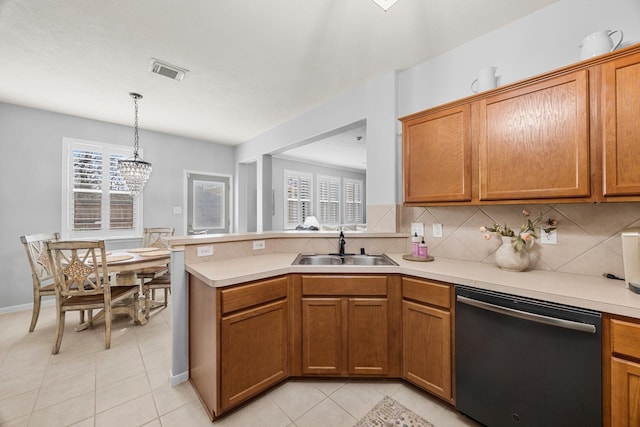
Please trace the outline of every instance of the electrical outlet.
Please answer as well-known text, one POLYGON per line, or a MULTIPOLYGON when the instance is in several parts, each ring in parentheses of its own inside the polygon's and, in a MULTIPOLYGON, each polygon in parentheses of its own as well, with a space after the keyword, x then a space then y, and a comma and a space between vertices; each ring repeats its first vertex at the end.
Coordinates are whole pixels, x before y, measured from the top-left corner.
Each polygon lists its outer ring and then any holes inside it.
POLYGON ((265 242, 264 240, 260 240, 258 241, 253 241, 253 250, 260 250, 265 249, 265 242))
POLYGON ((199 257, 208 256, 212 256, 214 252, 213 246, 211 245, 207 245, 209 246, 201 246, 197 247, 197 256, 199 257))
POLYGON ((443 228, 442 224, 436 223, 432 225, 432 233, 433 237, 437 238, 441 238, 443 235, 443 228))
POLYGON ((540 236, 540 243, 543 244, 547 244, 556 245, 557 243, 557 230, 554 230, 548 233, 545 230, 541 229, 540 236))
POLYGON ((419 236, 424 236, 424 224, 422 223, 411 223, 411 236, 413 236, 416 234, 419 236))
POLYGON ((173 214, 182 214, 182 207, 179 206, 175 207, 174 205, 173 210, 173 214))

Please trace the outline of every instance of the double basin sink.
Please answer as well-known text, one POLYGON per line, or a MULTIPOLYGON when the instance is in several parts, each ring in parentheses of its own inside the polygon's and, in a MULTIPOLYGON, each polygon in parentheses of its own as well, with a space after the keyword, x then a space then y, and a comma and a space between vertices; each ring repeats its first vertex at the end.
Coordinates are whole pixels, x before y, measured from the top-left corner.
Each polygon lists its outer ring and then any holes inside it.
POLYGON ((396 263, 387 256, 383 254, 363 254, 359 255, 353 254, 345 254, 343 255, 335 253, 337 254, 299 254, 291 265, 328 265, 367 266, 393 266, 398 264, 396 263))

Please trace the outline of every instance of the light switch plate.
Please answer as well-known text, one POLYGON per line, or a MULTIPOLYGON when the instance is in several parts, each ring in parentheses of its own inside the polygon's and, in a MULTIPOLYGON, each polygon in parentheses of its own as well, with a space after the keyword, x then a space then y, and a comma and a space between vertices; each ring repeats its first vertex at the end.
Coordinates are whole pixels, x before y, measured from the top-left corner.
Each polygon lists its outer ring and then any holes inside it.
POLYGON ((411 236, 413 236, 417 233, 418 236, 424 236, 424 224, 422 223, 411 223, 411 236))
POLYGON ((557 230, 552 231, 549 233, 545 232, 545 230, 541 229, 540 236, 540 242, 541 244, 545 244, 556 245, 557 243, 557 230))
POLYGON ((440 238, 443 236, 443 228, 442 224, 438 223, 434 223, 432 226, 432 233, 433 237, 440 238))
POLYGON ((182 207, 178 206, 174 206, 173 209, 173 214, 182 214, 182 207))
POLYGON ((197 247, 197 256, 199 257, 208 256, 212 256, 214 252, 213 247, 212 245, 209 245, 205 246, 201 246, 197 247))
POLYGON ((253 250, 260 250, 265 249, 265 242, 264 240, 260 240, 258 241, 253 241, 253 250))

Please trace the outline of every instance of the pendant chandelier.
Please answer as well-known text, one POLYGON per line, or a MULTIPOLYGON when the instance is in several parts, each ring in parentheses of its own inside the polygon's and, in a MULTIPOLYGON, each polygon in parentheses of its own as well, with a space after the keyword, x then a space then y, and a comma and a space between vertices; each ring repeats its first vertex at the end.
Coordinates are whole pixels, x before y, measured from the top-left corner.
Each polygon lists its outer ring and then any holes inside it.
POLYGON ((135 197, 140 193, 148 180, 152 169, 151 163, 142 160, 138 155, 139 142, 138 123, 138 99, 142 99, 142 95, 135 93, 128 93, 134 100, 135 111, 134 130, 134 159, 118 160, 118 168, 119 172, 126 184, 132 196, 135 197))

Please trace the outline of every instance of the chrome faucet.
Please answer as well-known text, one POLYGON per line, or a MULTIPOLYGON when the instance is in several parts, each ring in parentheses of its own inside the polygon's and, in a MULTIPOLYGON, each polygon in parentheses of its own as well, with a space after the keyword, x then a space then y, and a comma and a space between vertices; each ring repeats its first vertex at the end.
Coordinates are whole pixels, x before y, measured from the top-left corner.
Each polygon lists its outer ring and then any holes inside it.
POLYGON ((340 231, 339 240, 339 255, 343 256, 344 254, 345 256, 345 244, 346 242, 344 236, 343 231, 340 231))

